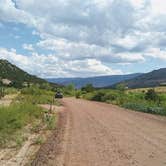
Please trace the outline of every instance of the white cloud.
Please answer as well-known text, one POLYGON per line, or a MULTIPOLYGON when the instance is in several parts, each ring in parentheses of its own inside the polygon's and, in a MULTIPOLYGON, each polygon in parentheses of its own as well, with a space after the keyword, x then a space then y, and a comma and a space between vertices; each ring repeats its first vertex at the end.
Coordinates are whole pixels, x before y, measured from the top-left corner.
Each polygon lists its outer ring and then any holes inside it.
POLYGON ((162 0, 151 0, 152 8, 152 13, 155 14, 166 14, 166 1, 162 0))
POLYGON ((133 53, 127 52, 123 53, 119 53, 115 55, 120 59, 121 59, 121 62, 126 62, 124 61, 129 62, 131 62, 129 63, 134 62, 141 62, 145 61, 145 59, 141 54, 132 52, 133 53), (128 61, 126 61, 127 58, 128 61))
POLYGON ((17 9, 15 6, 14 2, 11 0, 0 0, 0 20, 5 21, 15 22, 19 22, 29 25, 34 26, 36 24, 35 21, 34 17, 29 13, 24 11, 24 10, 17 9))
MULTIPOLYGON (((33 54, 30 58, 35 60, 39 59, 37 67, 41 70, 42 66, 49 68, 50 75, 52 75, 57 72, 63 75, 69 75, 74 74, 78 76, 81 72, 85 74, 89 71, 89 75, 93 75, 95 72, 99 74, 106 73, 117 73, 104 64, 121 63, 136 63, 146 61, 146 57, 165 58, 165 51, 160 50, 165 47, 166 41, 166 1, 162 0, 84 0, 55 0, 46 0, 15 0, 16 6, 12 0, 0 0, 0 20, 8 22, 17 22, 25 24, 34 28, 32 35, 39 35, 41 39, 34 48, 38 47, 51 52, 50 55, 43 55, 33 54), (76 72, 82 63, 82 71, 76 72), (84 66, 90 62, 86 72, 86 66, 84 66), (74 70, 74 65, 76 65, 76 70, 74 70), (63 67, 59 67, 60 63, 63 67), (72 70, 68 71, 70 67, 72 70), (56 72, 55 72, 54 67, 56 68, 56 72), (52 64, 54 61, 54 66, 52 64)), ((32 45, 23 44, 23 48, 30 51, 35 51, 32 45)), ((43 70, 43 75, 48 74, 48 71, 43 70)), ((38 74, 42 75, 41 72, 38 74)))
POLYGON ((166 61, 166 50, 162 50, 158 48, 150 48, 146 50, 145 55, 153 58, 161 59, 166 61))
POLYGON ((6 59, 10 61, 11 63, 16 64, 16 65, 32 74, 35 74, 45 78, 48 77, 69 77, 78 76, 82 77, 89 76, 115 74, 121 74, 123 73, 119 70, 114 70, 109 67, 105 65, 101 62, 97 60, 93 59, 79 60, 73 60, 75 61, 69 60, 67 64, 66 61, 63 60, 52 54, 48 55, 43 55, 45 54, 40 55, 36 53, 34 53, 30 56, 21 55, 16 53, 16 50, 13 49, 9 51, 9 50, 2 48, 0 48, 0 59, 6 59))
MULTIPOLYGON (((74 60, 93 59, 97 59, 105 63, 130 63, 142 61, 144 58, 140 55, 137 53, 130 53, 126 52, 122 54, 123 53, 117 53, 115 54, 111 48, 108 48, 96 45, 88 44, 80 42, 81 43, 71 42, 64 39, 46 39, 48 40, 43 40, 36 44, 40 48, 51 50, 56 52, 59 57, 60 58, 66 60, 74 60)), ((122 41, 121 40, 121 43, 119 42, 121 45, 122 41)))
POLYGON ((22 45, 23 49, 30 51, 33 51, 34 49, 32 44, 26 44, 26 43, 22 45))
POLYGON ((140 43, 140 38, 137 37, 139 36, 132 35, 134 36, 128 35, 123 38, 115 38, 115 39, 112 43, 125 48, 127 49, 131 49, 138 45, 139 41, 140 43))

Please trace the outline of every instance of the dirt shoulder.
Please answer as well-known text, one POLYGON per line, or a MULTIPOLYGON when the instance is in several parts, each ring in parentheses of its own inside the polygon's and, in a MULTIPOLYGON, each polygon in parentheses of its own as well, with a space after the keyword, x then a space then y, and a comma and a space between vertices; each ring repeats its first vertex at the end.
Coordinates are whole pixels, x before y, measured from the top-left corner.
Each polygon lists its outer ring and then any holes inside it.
POLYGON ((38 151, 36 155, 36 157, 33 161, 31 165, 34 166, 50 166, 48 165, 60 166, 63 161, 63 158, 61 154, 63 154, 62 150, 63 150, 62 146, 65 133, 65 129, 67 120, 67 114, 66 109, 65 111, 63 107, 61 107, 61 109, 58 113, 58 120, 56 129, 55 129, 47 140, 41 147, 38 151))

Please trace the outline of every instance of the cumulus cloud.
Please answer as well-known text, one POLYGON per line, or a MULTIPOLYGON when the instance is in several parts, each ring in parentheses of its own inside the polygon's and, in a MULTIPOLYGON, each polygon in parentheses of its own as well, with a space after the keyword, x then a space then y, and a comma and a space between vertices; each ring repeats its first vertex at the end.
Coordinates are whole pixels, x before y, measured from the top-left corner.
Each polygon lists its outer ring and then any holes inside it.
MULTIPOLYGON (((44 65, 44 61, 46 66, 49 70, 50 74, 57 72, 62 73, 62 75, 69 75, 73 72, 73 75, 79 75, 78 70, 78 66, 82 66, 81 69, 85 76, 88 71, 89 75, 96 74, 112 74, 117 73, 120 71, 110 69, 108 64, 117 63, 137 63, 146 61, 147 57, 159 58, 165 59, 165 53, 164 49, 166 42, 166 2, 163 0, 88 0, 84 1, 80 0, 55 0, 46 0, 48 1, 40 0, 0 0, 0 20, 10 22, 12 21, 22 23, 34 28, 33 35, 39 35, 42 39, 37 42, 35 48, 51 51, 50 55, 45 55, 31 54, 30 59, 39 57, 43 60, 41 64, 39 60, 39 66, 44 65), (54 58, 54 66, 57 66, 58 71, 53 72, 53 65, 46 60, 50 58, 54 58), (76 70, 74 70, 74 65, 76 65, 76 70), (64 67, 59 67, 60 64, 64 67), (68 70, 70 67, 70 73, 68 70)), ((23 44, 23 48, 30 51, 35 51, 32 45, 23 44)))
POLYGON ((45 49, 51 50, 56 52, 62 59, 71 60, 75 60, 91 59, 95 59, 95 58, 105 63, 107 62, 118 63, 127 63, 138 62, 144 60, 144 58, 140 55, 137 54, 139 53, 133 53, 131 54, 127 52, 123 53, 117 53, 115 54, 111 47, 103 47, 98 45, 92 44, 91 45, 86 43, 80 42, 81 43, 71 42, 64 39, 46 39, 48 40, 43 40, 38 43, 37 44, 38 47, 45 49))
POLYGON ((26 44, 26 43, 22 45, 23 49, 31 51, 35 50, 34 49, 32 44, 26 44))
POLYGON ((6 59, 10 61, 11 63, 15 64, 24 70, 28 71, 29 73, 38 75, 42 77, 66 77, 81 76, 79 77, 86 76, 104 75, 107 74, 122 74, 122 70, 114 70, 107 66, 103 64, 99 61, 95 59, 86 59, 82 61, 83 60, 73 60, 75 61, 69 60, 67 64, 66 61, 63 60, 52 54, 47 55, 34 53, 30 56, 20 55, 22 54, 17 54, 16 50, 14 49, 8 50, 4 48, 0 48, 0 59, 6 59))
POLYGON ((31 25, 35 25, 35 20, 31 14, 26 12, 26 11, 18 9, 15 4, 14 1, 10 0, 0 0, 0 20, 10 22, 18 22, 31 25))
POLYGON ((145 55, 149 57, 155 58, 156 60, 156 58, 159 59, 166 60, 166 49, 162 50, 159 48, 150 48, 146 50, 145 55))

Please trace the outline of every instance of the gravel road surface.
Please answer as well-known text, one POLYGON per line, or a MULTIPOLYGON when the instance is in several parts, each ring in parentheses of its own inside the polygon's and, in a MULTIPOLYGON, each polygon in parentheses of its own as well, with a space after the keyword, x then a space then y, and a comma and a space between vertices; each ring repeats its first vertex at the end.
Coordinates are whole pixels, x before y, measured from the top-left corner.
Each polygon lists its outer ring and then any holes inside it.
MULTIPOLYGON (((58 139, 58 146, 59 152, 52 150, 52 157, 49 157, 47 163, 44 165, 62 166, 166 166, 166 118, 164 117, 158 116, 137 112, 126 110, 117 106, 109 104, 88 101, 80 99, 66 98, 61 101, 64 105, 66 117, 65 123, 61 126, 65 129, 63 129, 63 134, 61 133, 61 139, 58 139)), ((57 141, 54 142, 52 138, 52 142, 48 142, 48 144, 57 144, 57 141)), ((36 165, 43 165, 45 163, 36 162, 36 165)), ((39 156, 38 162, 40 159, 40 154, 39 156)), ((43 145, 47 147, 47 144, 43 145)))

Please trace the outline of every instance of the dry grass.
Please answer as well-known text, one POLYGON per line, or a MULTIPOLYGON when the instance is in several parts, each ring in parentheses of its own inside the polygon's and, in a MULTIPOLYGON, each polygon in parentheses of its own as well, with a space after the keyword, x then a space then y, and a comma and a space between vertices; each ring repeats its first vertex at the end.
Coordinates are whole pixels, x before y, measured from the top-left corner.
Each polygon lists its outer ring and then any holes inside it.
MULTIPOLYGON (((146 92, 150 89, 153 89, 151 88, 139 88, 137 89, 129 89, 128 92, 142 92, 142 91, 146 92)), ((159 87, 156 87, 154 88, 157 93, 166 93, 166 86, 161 87, 163 86, 159 87)))

